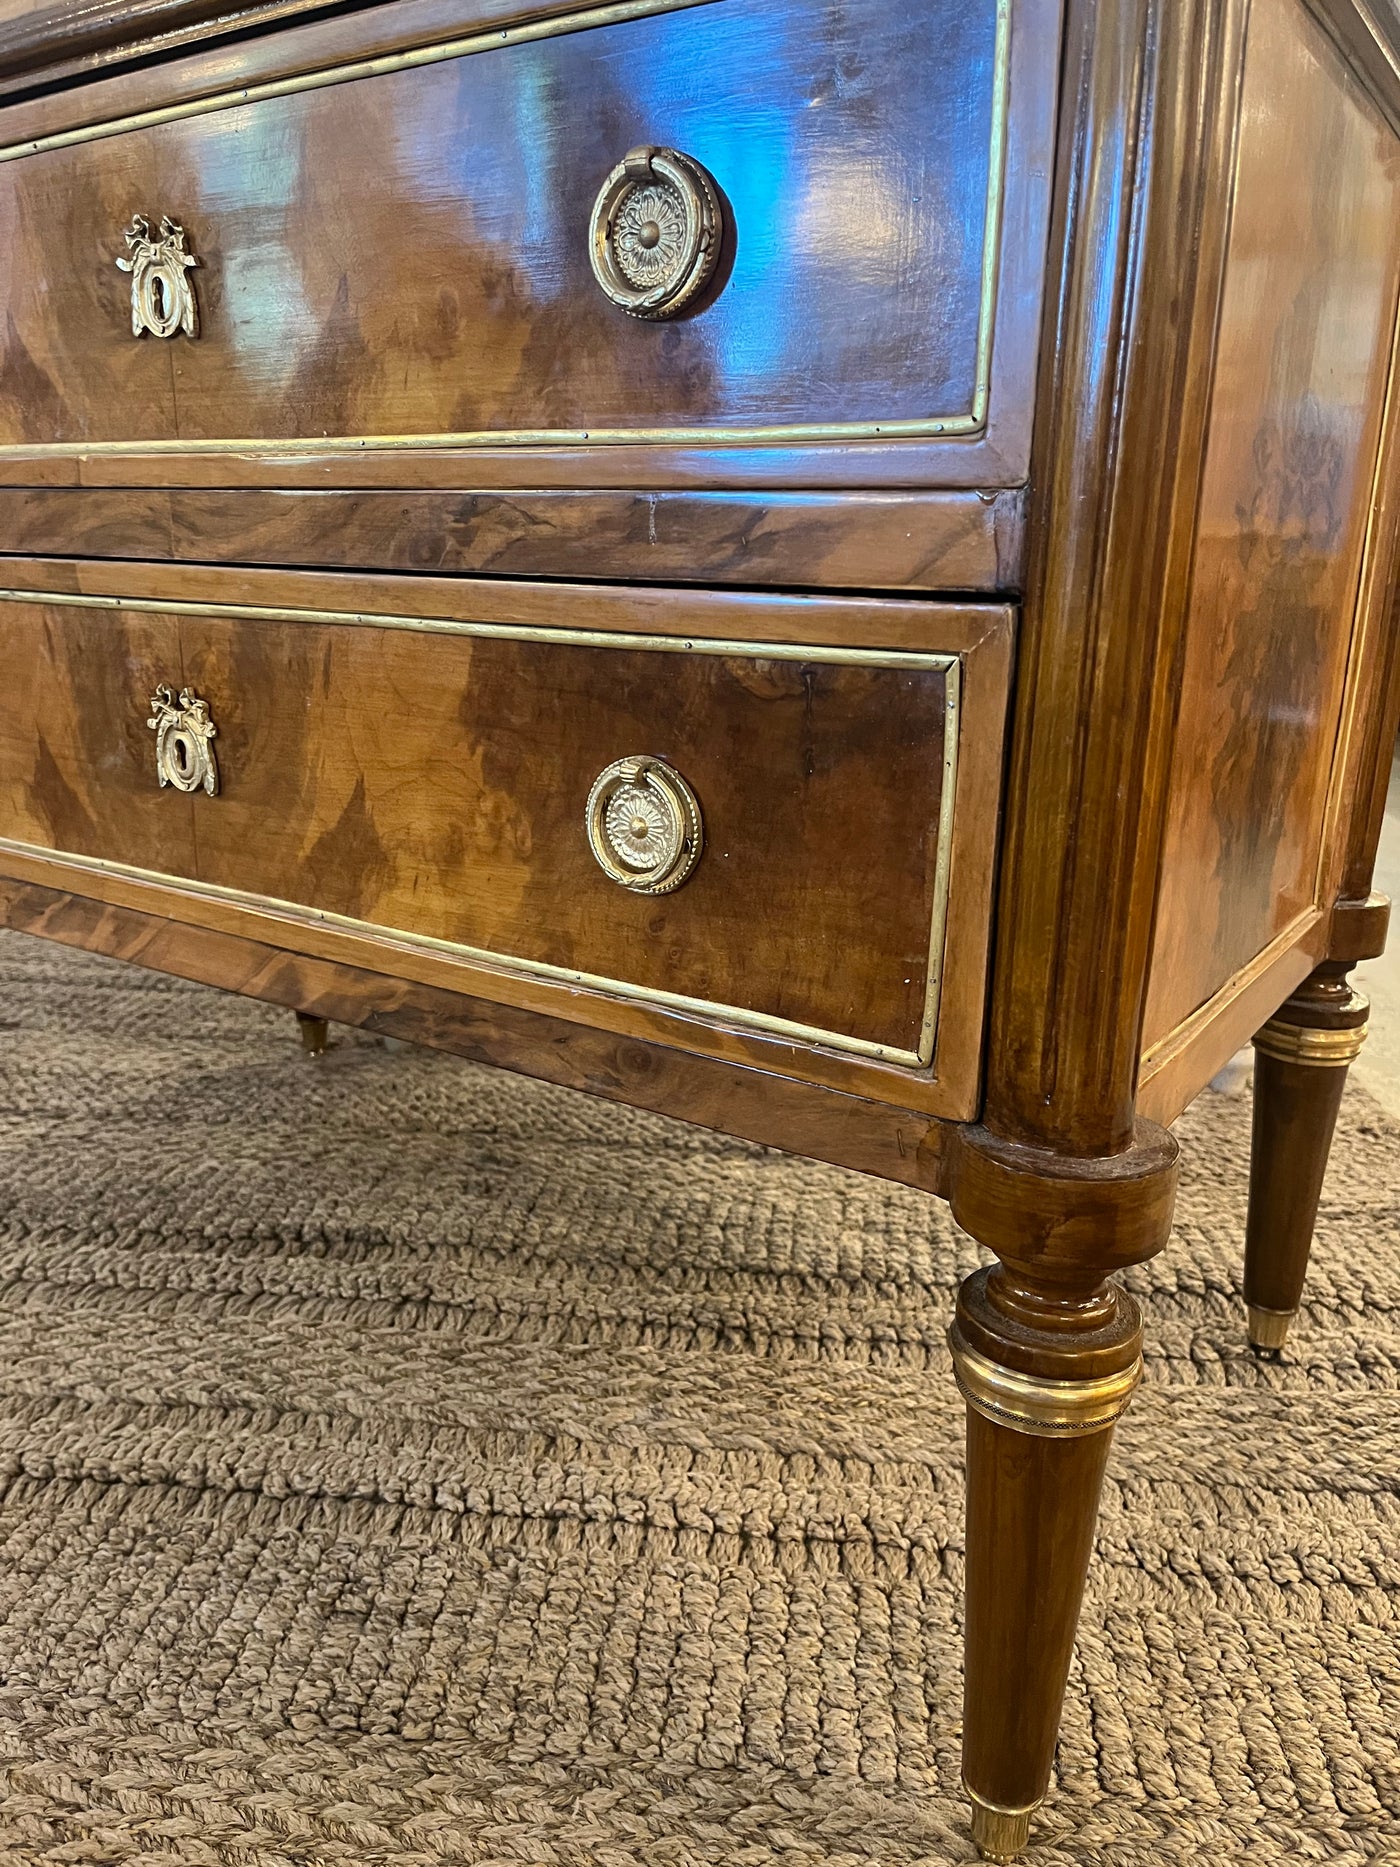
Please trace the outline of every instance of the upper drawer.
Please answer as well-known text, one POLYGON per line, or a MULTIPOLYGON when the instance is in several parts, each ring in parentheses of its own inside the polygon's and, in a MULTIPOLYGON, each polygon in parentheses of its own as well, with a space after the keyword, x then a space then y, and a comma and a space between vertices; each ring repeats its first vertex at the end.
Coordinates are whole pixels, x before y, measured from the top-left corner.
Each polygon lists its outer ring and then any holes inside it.
MULTIPOLYGON (((378 61, 279 81, 115 120, 80 125, 0 150, 0 446, 204 453, 268 443, 322 453, 370 448, 772 444, 792 466, 793 447, 979 437, 1004 360, 1023 394, 1029 326, 1021 280, 1004 309, 1021 323, 1014 342, 998 324, 1013 24, 1011 0, 719 0, 668 6, 658 0, 586 29, 568 16, 378 61), (594 259, 635 289, 684 276, 692 242, 717 255, 714 275, 674 317, 629 316, 600 286, 594 259), (636 146, 681 152, 714 181, 713 202, 694 171, 638 161, 594 221, 604 179, 636 146), (167 218, 185 242, 152 257, 167 218), (139 214, 146 244, 125 238, 139 214)), ((1024 266, 1025 214, 1009 230, 1024 266)))

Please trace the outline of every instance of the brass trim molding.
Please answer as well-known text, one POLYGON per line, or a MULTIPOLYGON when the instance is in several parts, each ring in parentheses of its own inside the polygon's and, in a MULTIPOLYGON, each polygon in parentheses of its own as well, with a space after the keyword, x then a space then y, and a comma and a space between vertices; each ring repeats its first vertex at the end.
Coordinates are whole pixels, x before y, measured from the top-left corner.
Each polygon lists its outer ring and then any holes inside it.
POLYGON ((1112 1375, 1079 1381, 1047 1380, 1002 1367, 970 1346, 955 1323, 948 1332, 957 1383, 969 1406, 991 1422, 1031 1436, 1059 1438, 1107 1430, 1122 1416, 1142 1376, 1143 1366, 1140 1355, 1129 1367, 1112 1375))
POLYGON ((655 635, 637 631, 590 630, 539 624, 513 624, 408 615, 394 612, 354 611, 208 602, 0 587, 0 602, 140 612, 144 614, 185 615, 224 619, 368 627, 591 647, 619 647, 685 655, 693 654, 928 670, 956 674, 961 658, 958 653, 896 649, 869 649, 783 643, 740 638, 655 635))
POLYGON ((569 13, 497 27, 395 52, 209 93, 203 96, 106 119, 0 147, 0 163, 228 109, 445 62, 459 58, 649 17, 716 4, 720 0, 613 0, 608 4, 584 7, 569 13))
POLYGON ((963 1788, 972 1805, 971 1829, 974 1842, 983 1858, 1000 1863, 1012 1863, 1028 1846, 1031 1817, 1041 1805, 1039 1801, 1024 1808, 1007 1808, 994 1804, 979 1796, 964 1780, 963 1788))
MULTIPOLYGON (((250 455, 268 457, 487 447, 664 445, 719 446, 953 438, 979 434, 987 425, 1006 164, 1013 0, 996 0, 989 153, 972 407, 963 412, 895 420, 830 423, 476 431, 404 435, 29 443, 0 443, 0 458, 250 455)), ((482 32, 420 48, 256 84, 0 147, 0 163, 227 109, 656 15, 724 3, 720 0, 615 0, 614 4, 482 32)))
POLYGON ((0 602, 229 619, 376 627, 600 648, 940 671, 946 678, 946 728, 926 991, 917 1048, 909 1049, 802 1024, 742 1007, 704 1000, 347 917, 273 897, 0 837, 0 849, 31 858, 56 860, 77 869, 176 889, 187 896, 224 902, 285 920, 390 941, 397 945, 466 961, 486 969, 583 989, 811 1047, 914 1069, 928 1069, 935 1056, 956 802, 962 658, 955 654, 729 641, 721 638, 675 637, 411 617, 372 613, 284 609, 0 588, 0 602))
POLYGON ((1360 1053, 1368 1033, 1368 1023, 1345 1029, 1318 1029, 1289 1023, 1281 1019, 1271 1019, 1254 1035, 1253 1043, 1257 1051, 1276 1060, 1313 1067, 1344 1068, 1350 1065, 1360 1053))

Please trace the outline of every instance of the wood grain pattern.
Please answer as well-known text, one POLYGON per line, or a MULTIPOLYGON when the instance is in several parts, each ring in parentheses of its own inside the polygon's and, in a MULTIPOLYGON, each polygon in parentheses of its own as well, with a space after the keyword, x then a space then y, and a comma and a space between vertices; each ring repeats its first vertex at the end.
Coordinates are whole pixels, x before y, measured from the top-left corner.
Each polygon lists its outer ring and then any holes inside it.
MULTIPOLYGON (((188 102, 228 90, 363 61, 476 34, 488 26, 503 30, 577 10, 577 0, 379 0, 378 5, 336 0, 329 8, 317 0, 268 0, 268 5, 287 8, 276 32, 248 31, 246 14, 260 11, 264 0, 243 0, 236 6, 220 0, 205 30, 193 27, 182 57, 166 59, 156 76, 144 66, 139 27, 112 49, 114 68, 134 58, 137 69, 91 70, 83 85, 46 88, 3 105, 4 143, 33 139, 79 123, 104 122, 149 108, 156 93, 163 102, 188 102), (232 25, 235 36, 225 37, 224 25, 232 25)), ((0 0, 0 19, 9 19, 28 54, 48 43, 61 60, 74 16, 125 18, 135 11, 123 0, 90 0, 86 8, 63 0, 0 0)), ((142 0, 155 8, 201 6, 204 0, 142 0)), ((27 72, 17 72, 17 85, 28 88, 27 72)))
POLYGON ((1181 695, 1163 886, 1145 1028, 1149 1046, 1194 1012, 1317 901, 1324 818, 1338 737, 1400 279, 1400 175, 1393 137, 1345 73, 1334 47, 1292 0, 1257 0, 1250 32, 1234 211, 1181 695))
POLYGON ((60 616, 0 603, 0 661, 8 675, 0 685, 0 822, 7 837, 174 873, 190 874, 195 859, 190 799, 157 790, 152 732, 146 725, 152 688, 162 679, 179 684, 180 654, 178 623, 172 618, 69 611, 60 616))
POLYGON ((0 488, 0 540, 5 551, 290 566, 358 567, 431 572, 870 590, 1017 591, 1021 575, 1023 497, 1019 492, 842 495, 510 490, 462 493, 129 488, 62 490, 0 488))
POLYGON ((0 438, 12 442, 436 435, 466 432, 872 423, 970 415, 976 386, 993 116, 996 4, 939 1, 913 14, 876 0, 796 0, 778 15, 757 0, 723 2, 222 110, 0 165, 0 233, 11 252, 0 384, 18 357, 46 371, 56 396, 0 395, 0 438), (730 279, 708 310, 660 327, 621 315, 598 290, 587 261, 589 213, 602 178, 640 141, 682 148, 715 173, 738 235, 730 279), (134 211, 180 220, 198 255, 199 340, 133 342, 126 318, 120 235, 134 211), (140 357, 126 394, 114 396, 93 372, 116 348, 140 357), (530 100, 559 99, 547 129, 530 100), (940 204, 931 230, 920 207, 925 192, 940 204), (832 295, 843 305, 839 320, 821 315, 832 295))
POLYGON ((281 571, 268 568, 16 556, 0 561, 0 587, 170 603, 341 611, 416 619, 462 620, 548 628, 566 625, 608 632, 827 646, 978 654, 991 638, 1008 630, 1011 612, 1005 606, 987 602, 788 594, 730 589, 681 590, 643 585, 603 585, 330 571, 281 571))
POLYGON ((247 0, 240 6, 225 0, 55 0, 8 0, 0 9, 0 97, 73 79, 105 68, 163 54, 187 43, 265 27, 312 10, 319 0, 247 0))
POLYGON ((929 982, 948 687, 942 672, 500 641, 339 626, 233 622, 182 619, 183 677, 209 700, 219 731, 223 794, 198 816, 198 879, 406 932, 746 1011, 905 1051, 918 1050, 929 982), (636 752, 664 757, 697 791, 705 818, 707 849, 693 877, 673 896, 632 895, 602 874, 583 834, 589 786, 605 765, 636 752))
MULTIPOLYGON (((1400 265, 1398 88, 1357 0, 1015 0, 1008 174, 987 431, 964 440, 715 441, 717 426, 894 419, 967 394, 990 0, 718 0, 712 5, 237 106, 0 164, 10 323, 0 393, 0 649, 13 675, 0 721, 0 922, 290 1005, 307 1019, 342 1018, 927 1188, 997 1260, 960 1291, 957 1332, 1005 1391, 1133 1375, 1142 1323, 1114 1273, 1161 1250, 1170 1228, 1177 1149, 1161 1127, 1307 972, 1376 949, 1386 910, 1368 895, 1384 768, 1400 702, 1400 400, 1387 384, 1400 265), (714 304, 672 329, 629 326, 595 297, 581 231, 600 174, 639 137, 688 147, 716 172, 737 214, 731 277, 714 304), (710 848, 691 883, 662 901, 624 895, 591 865, 579 817, 593 772, 627 750, 669 756, 701 792, 710 848), (842 665, 850 647, 957 654, 963 689, 939 1050, 926 1071, 744 1026, 738 1007, 907 1044, 920 1008, 947 693, 939 670, 842 665), (133 208, 182 217, 197 251, 205 333, 196 343, 131 342, 110 241, 133 208), (217 800, 158 798, 142 714, 151 657, 214 701, 225 790, 217 800), (708 1013, 509 969, 506 953, 729 1003, 708 1013), (520 426, 575 434, 553 446, 434 447, 431 434, 520 426), (597 425, 694 425, 700 439, 601 446, 597 425), (958 602, 792 595, 820 586, 962 593, 958 602), (984 1028, 993 867, 1001 866, 991 1026, 984 1028), (509 638, 394 628, 403 619, 508 626, 509 638), (968 593, 1025 589, 1013 670, 1011 612, 968 593), (1002 724, 1014 692, 1015 738, 1002 830, 1002 724), (357 431, 407 444, 337 451, 357 431)), ((985 1801, 1024 1807, 1047 1783, 1108 1437, 1037 1439, 992 1407, 970 1431, 965 1781, 985 1801)), ((453 29, 559 12, 549 0, 398 0, 0 107, 0 144, 416 44, 453 29)), ((1283 1228, 1288 1289, 1319 1162, 1319 1117, 1265 1086, 1250 1289, 1263 1289, 1262 1233, 1283 1228)))
MULTIPOLYGON (((472 973, 472 989, 620 1027, 884 1095, 961 1111, 975 1104, 1009 631, 1004 610, 593 591, 438 580, 347 578, 72 564, 49 567, 49 588, 130 584, 136 608, 159 600, 301 602, 304 621, 181 616, 180 675, 212 703, 224 791, 198 813, 196 867, 163 871, 386 927, 736 1008, 704 1020, 493 969, 487 961, 377 945, 376 965, 414 966, 431 981, 472 973), (395 603, 523 624, 646 629, 651 616, 693 640, 709 617, 742 642, 746 625, 850 636, 852 621, 895 617, 961 655, 965 699, 945 959, 944 1016, 933 1074, 723 1029, 744 1010, 892 1047, 915 1050, 928 972, 946 690, 937 672, 772 659, 760 653, 701 655, 502 641, 320 622, 304 610, 329 598, 340 610, 383 613, 395 603), (669 757, 700 792, 710 848, 695 877, 673 898, 632 897, 602 876, 587 850, 581 812, 593 775, 614 757, 646 750, 669 757)), ((281 943, 359 957, 377 937, 278 918, 281 943)), ((261 910, 184 895, 166 911, 243 931, 261 910)), ((54 849, 32 809, 0 834, 54 849)), ((93 613, 50 605, 45 625, 61 637, 64 618, 93 613)), ((94 875, 83 886, 112 899, 110 878, 94 875)), ((11 852, 6 868, 46 880, 11 852)), ((116 899, 143 901, 140 883, 116 899)))
MULTIPOLYGON (((59 420, 31 422, 36 447, 0 453, 0 484, 27 485, 519 486, 521 449, 481 445, 464 454, 375 448, 326 455, 269 451, 267 435, 336 433, 341 415, 389 411, 414 426, 404 395, 476 420, 486 394, 540 398, 554 427, 595 377, 635 412, 772 410, 781 394, 831 420, 898 361, 898 397, 925 396, 932 359, 918 304, 947 329, 951 246, 972 237, 941 208, 937 238, 926 239, 919 220, 948 190, 931 191, 930 138, 953 137, 963 167, 980 160, 961 111, 950 107, 947 60, 919 54, 899 87, 877 84, 863 113, 828 146, 828 127, 856 108, 861 86, 822 80, 814 44, 759 7, 772 43, 746 62, 726 52, 749 101, 731 114, 744 133, 732 146, 703 61, 641 89, 630 66, 584 135, 571 136, 546 184, 527 149, 500 180, 498 151, 476 165, 473 204, 450 154, 461 143, 455 94, 439 93, 451 121, 428 149, 396 137, 383 158, 406 196, 373 225, 375 187, 344 182, 375 137, 394 134, 385 113, 357 113, 346 132, 353 156, 316 146, 329 165, 309 176, 310 145, 273 129, 246 185, 239 176, 249 139, 219 140, 216 117, 142 133, 178 183, 175 204, 203 257, 200 291, 223 293, 218 267, 236 252, 249 260, 231 286, 238 344, 216 367, 205 336, 183 348, 190 375, 181 434, 207 434, 211 414, 235 401, 269 415, 237 453, 45 455, 59 420), (733 278, 712 313, 646 333, 602 303, 583 259, 579 223, 562 219, 561 196, 583 192, 580 151, 641 116, 672 135, 709 120, 718 139, 711 166, 735 169, 734 204, 749 215, 733 278), (407 252, 396 283, 362 305, 360 262, 416 228, 428 243, 407 252), (827 320, 822 309, 848 290, 870 296, 872 319, 827 320), (796 118, 756 86, 769 68, 800 89, 796 118), (890 112, 915 90, 913 122, 895 136, 890 112), (411 387, 401 385, 391 358, 412 357, 411 387), (852 188, 837 172, 865 151, 852 188), (490 213, 505 243, 486 249, 490 213)), ((1014 0, 1010 118, 990 396, 985 433, 971 439, 757 446, 561 446, 528 454, 535 485, 1014 488, 1026 475, 1043 265, 1059 10, 1053 0, 1014 0)), ((558 13, 559 7, 488 7, 480 0, 405 1, 245 44, 239 60, 215 48, 151 72, 0 112, 0 141, 70 129, 104 115, 197 96, 277 70, 276 46, 296 42, 291 71, 481 23, 486 14, 558 13)), ((47 314, 20 280, 16 357, 43 384, 70 384, 82 407, 169 441, 164 382, 121 383, 122 417, 100 398, 100 370, 74 366, 44 328, 47 314)), ((74 286, 85 307, 72 343, 92 343, 90 320, 122 328, 111 217, 107 206, 64 209, 63 247, 78 254, 74 286)), ((822 19, 864 85, 891 33, 921 33, 928 22, 874 0, 847 0, 822 19)), ((63 194, 58 168, 79 157, 105 166, 127 217, 133 211, 117 139, 8 165, 55 178, 33 192, 63 194)), ((518 57, 514 49, 402 76, 416 80, 518 57)), ((738 0, 638 26, 650 32, 727 12, 738 0)), ((489 108, 469 127, 522 137, 526 124, 496 125, 489 108)), ((599 33, 585 33, 550 54, 576 60, 599 33)), ((885 422, 892 411, 866 399, 863 419, 885 422)), ((319 104, 290 99, 320 123, 332 94, 319 104)))
POLYGON ((648 1109, 936 1193, 941 1191, 945 1124, 922 1112, 685 1053, 675 1049, 375 971, 280 949, 275 944, 223 931, 188 927, 166 917, 0 876, 0 922, 17 930, 511 1070, 607 1099, 648 1109))

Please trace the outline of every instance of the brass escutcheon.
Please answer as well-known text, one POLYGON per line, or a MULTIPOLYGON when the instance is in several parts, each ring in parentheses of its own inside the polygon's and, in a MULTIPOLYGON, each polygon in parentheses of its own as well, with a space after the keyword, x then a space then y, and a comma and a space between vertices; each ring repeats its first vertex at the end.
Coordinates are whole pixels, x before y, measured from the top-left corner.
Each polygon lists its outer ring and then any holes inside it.
POLYGON ((217 730, 210 717, 208 704, 189 688, 182 689, 177 702, 169 685, 159 684, 150 702, 151 714, 146 725, 156 732, 156 765, 159 785, 190 793, 203 789, 210 797, 219 793, 219 771, 212 743, 217 730))
POLYGON ((133 334, 172 338, 180 331, 192 338, 198 335, 198 308, 188 272, 199 263, 186 247, 183 227, 164 216, 160 221, 159 236, 154 236, 146 216, 136 213, 124 235, 130 255, 116 258, 117 268, 131 274, 131 321, 133 334))

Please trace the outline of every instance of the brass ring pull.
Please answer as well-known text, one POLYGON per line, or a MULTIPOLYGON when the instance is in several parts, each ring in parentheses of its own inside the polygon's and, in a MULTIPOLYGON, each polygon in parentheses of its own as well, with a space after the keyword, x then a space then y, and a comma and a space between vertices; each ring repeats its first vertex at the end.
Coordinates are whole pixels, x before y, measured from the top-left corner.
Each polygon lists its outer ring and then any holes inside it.
POLYGON ((590 256, 596 279, 611 301, 632 316, 653 321, 674 317, 691 304, 711 279, 718 262, 723 232, 723 214, 718 189, 707 171, 690 157, 674 150, 645 146, 632 149, 608 176, 595 200, 590 227, 590 256))
POLYGON ((601 772, 591 788, 586 809, 586 828, 593 855, 609 878, 633 892, 655 895, 675 891, 690 877, 703 851, 703 825, 698 801, 687 782, 664 761, 634 755, 611 764, 601 772))
POLYGON ((208 704, 189 688, 182 689, 176 702, 169 684, 158 684, 150 703, 152 715, 146 725, 156 732, 156 765, 159 785, 190 793, 203 789, 210 797, 218 793, 220 784, 218 767, 212 741, 218 732, 210 717, 208 704))
POLYGON ((188 272, 199 263, 186 247, 183 227, 166 217, 161 219, 158 238, 154 236, 146 216, 136 213, 124 235, 130 254, 116 259, 118 269, 131 274, 131 319, 133 336, 149 334, 168 339, 182 331, 193 339, 198 333, 198 308, 188 272))

